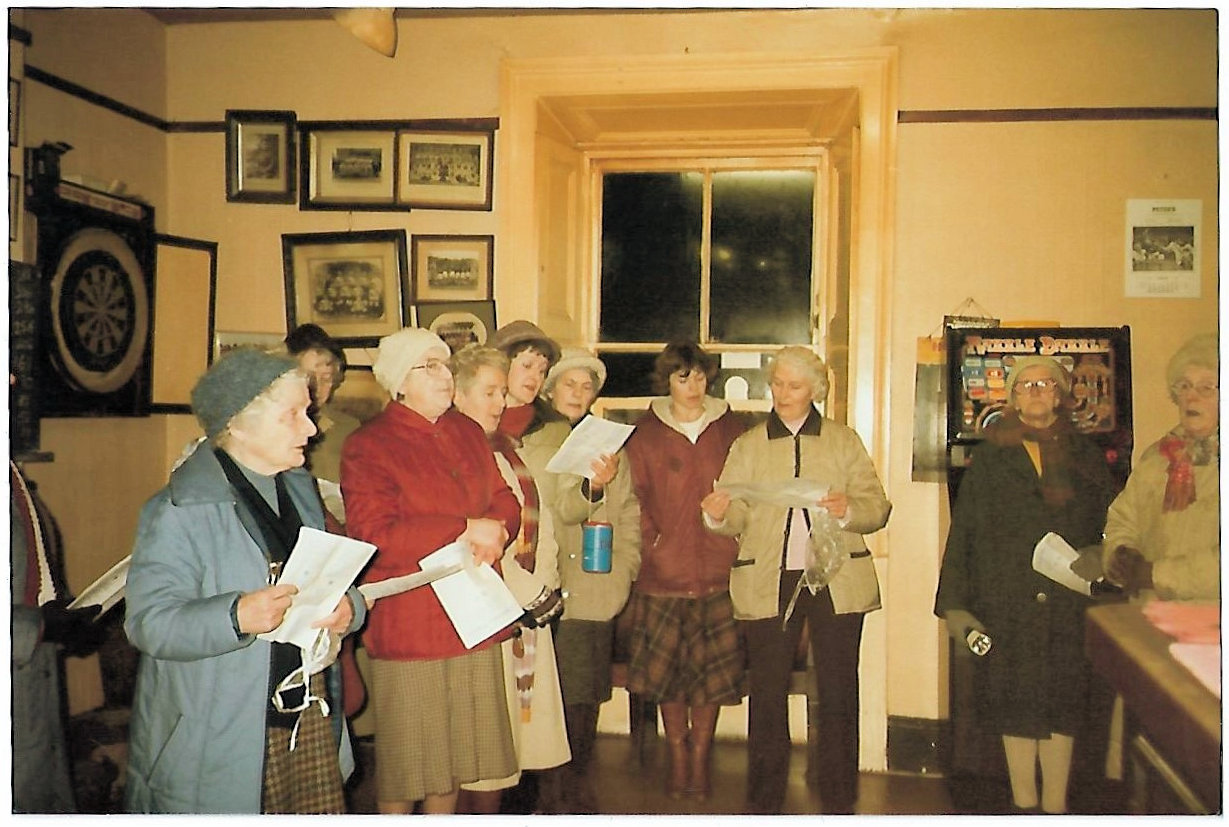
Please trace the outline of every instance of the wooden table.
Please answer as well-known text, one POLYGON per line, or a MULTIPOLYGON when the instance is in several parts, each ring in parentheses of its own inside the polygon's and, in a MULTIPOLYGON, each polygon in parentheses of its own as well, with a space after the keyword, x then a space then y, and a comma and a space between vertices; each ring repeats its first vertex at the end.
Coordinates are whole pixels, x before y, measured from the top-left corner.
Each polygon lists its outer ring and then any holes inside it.
POLYGON ((1086 652, 1094 668, 1122 695, 1127 718, 1124 745, 1128 760, 1128 782, 1133 808, 1140 812, 1194 812, 1217 813, 1221 811, 1221 702, 1216 696, 1168 653, 1171 638, 1154 627, 1134 603, 1094 607, 1087 612, 1086 652))

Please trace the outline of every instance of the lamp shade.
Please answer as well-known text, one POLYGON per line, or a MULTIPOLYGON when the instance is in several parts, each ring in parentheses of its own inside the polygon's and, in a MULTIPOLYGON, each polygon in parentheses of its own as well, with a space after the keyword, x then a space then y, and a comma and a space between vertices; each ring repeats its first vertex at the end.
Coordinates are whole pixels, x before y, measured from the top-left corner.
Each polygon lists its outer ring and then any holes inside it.
POLYGON ((397 31, 393 8, 344 8, 334 10, 331 15, 340 25, 369 47, 389 58, 394 57, 397 47, 397 31))

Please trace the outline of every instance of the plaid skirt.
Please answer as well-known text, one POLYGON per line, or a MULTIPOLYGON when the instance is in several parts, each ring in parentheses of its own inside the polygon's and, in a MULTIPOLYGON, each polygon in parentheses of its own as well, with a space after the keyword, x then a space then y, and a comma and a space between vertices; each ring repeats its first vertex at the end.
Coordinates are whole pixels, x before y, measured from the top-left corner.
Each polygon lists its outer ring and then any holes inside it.
POLYGON ((630 613, 628 691, 647 696, 659 702, 682 702, 692 706, 710 704, 737 705, 746 693, 745 656, 729 593, 725 591, 699 598, 653 596, 633 591, 627 608, 630 613))
POLYGON ((418 801, 429 795, 447 794, 463 783, 508 777, 518 769, 510 727, 500 646, 495 646, 442 660, 410 661, 370 660, 372 683, 370 694, 374 709, 377 792, 380 801, 418 801))
MULTIPOLYGON (((339 762, 338 745, 332 726, 333 719, 324 717, 318 703, 313 703, 301 716, 294 751, 289 750, 292 728, 268 727, 266 731, 266 751, 262 793, 262 812, 268 814, 340 814, 346 812, 343 791, 343 781, 339 762)), ((311 692, 319 697, 325 695, 325 677, 322 671, 310 677, 311 692)), ((342 714, 339 708, 331 708, 330 715, 342 714)))

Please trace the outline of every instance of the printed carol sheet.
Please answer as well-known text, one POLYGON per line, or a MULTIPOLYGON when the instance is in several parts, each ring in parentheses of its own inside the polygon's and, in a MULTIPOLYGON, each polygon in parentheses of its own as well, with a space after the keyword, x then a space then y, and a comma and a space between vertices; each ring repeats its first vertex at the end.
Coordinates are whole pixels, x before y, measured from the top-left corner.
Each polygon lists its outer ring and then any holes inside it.
POLYGON ((575 427, 546 466, 546 470, 555 473, 567 473, 589 478, 593 476, 592 463, 603 454, 614 455, 634 431, 634 426, 618 423, 589 414, 575 427))
POLYGON ((518 619, 524 612, 496 571, 489 564, 474 565, 471 549, 467 543, 456 541, 422 558, 420 564, 425 571, 462 564, 460 571, 433 581, 431 585, 466 649, 471 648, 518 619))

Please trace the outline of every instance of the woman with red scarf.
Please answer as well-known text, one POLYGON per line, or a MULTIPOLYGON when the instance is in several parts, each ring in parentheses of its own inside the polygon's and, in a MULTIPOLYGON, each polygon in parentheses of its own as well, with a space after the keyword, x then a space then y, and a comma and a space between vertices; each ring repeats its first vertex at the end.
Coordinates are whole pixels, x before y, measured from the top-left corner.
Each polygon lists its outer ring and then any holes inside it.
POLYGON ((1170 360, 1166 373, 1170 397, 1178 407, 1179 424, 1144 452, 1122 491, 1110 507, 1105 532, 1106 578, 1133 595, 1147 589, 1168 600, 1219 600, 1220 551, 1219 538, 1219 355, 1216 335, 1206 334, 1189 339, 1170 360))
POLYGON ((1048 356, 1017 357, 1006 382, 1010 406, 1001 418, 986 428, 984 442, 973 451, 972 463, 961 482, 940 575, 934 613, 945 619, 957 656, 970 656, 969 634, 976 629, 991 638, 992 648, 974 662, 978 717, 1002 737, 1015 811, 1065 813, 1074 736, 1087 714, 1087 668, 1083 651, 1084 612, 1092 600, 1043 576, 1031 568, 1035 544, 1050 531, 1062 536, 1074 549, 1099 543, 1113 486, 1104 455, 1091 441, 1076 432, 1064 404, 1071 390, 1068 371, 1048 356), (1041 792, 1037 787, 1037 763, 1041 768, 1041 792))

